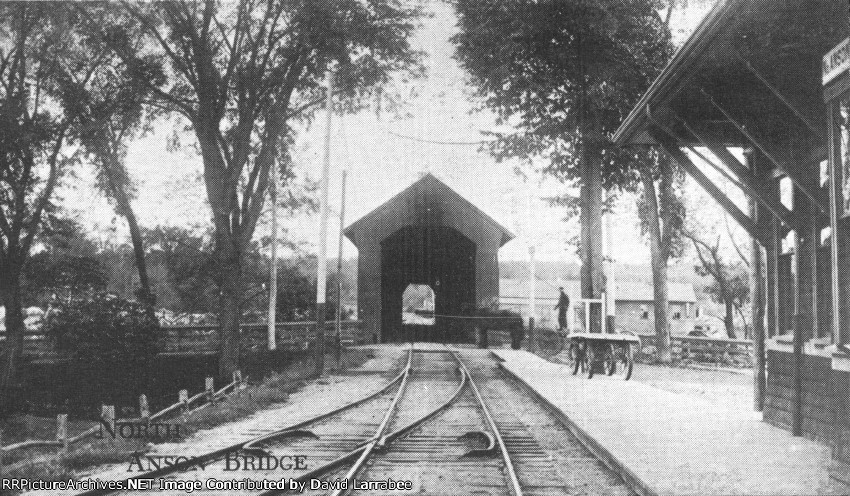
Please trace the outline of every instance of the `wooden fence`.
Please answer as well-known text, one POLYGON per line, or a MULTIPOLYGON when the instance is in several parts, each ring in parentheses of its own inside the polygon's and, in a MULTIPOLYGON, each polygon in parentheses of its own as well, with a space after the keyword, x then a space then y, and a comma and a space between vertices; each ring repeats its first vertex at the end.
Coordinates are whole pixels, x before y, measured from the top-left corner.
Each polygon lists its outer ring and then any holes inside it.
POLYGON ((52 457, 41 457, 36 460, 29 459, 4 468, 4 455, 13 451, 51 447, 59 448, 59 455, 63 456, 68 454, 72 446, 103 432, 104 424, 111 426, 111 431, 116 432, 116 423, 136 423, 148 425, 160 419, 166 418, 179 412, 184 418, 190 414, 224 399, 232 393, 237 393, 246 387, 246 380, 239 371, 235 371, 231 382, 219 389, 215 389, 212 377, 206 377, 204 390, 190 397, 187 390, 179 390, 177 402, 153 414, 149 412, 147 396, 143 394, 139 396, 139 418, 118 420, 115 414, 115 407, 111 405, 102 405, 101 422, 75 436, 70 436, 68 432, 68 414, 57 414, 57 433, 55 439, 45 440, 36 439, 23 441, 4 446, 2 444, 2 431, 0 431, 0 477, 28 465, 50 461, 52 457))
MULTIPOLYGON (((674 356, 681 358, 693 358, 719 362, 727 358, 750 360, 753 358, 753 344, 750 340, 685 336, 671 336, 671 345, 674 356)), ((544 353, 556 354, 566 350, 566 341, 561 333, 555 330, 547 328, 535 328, 534 333, 537 349, 544 353)), ((638 335, 641 342, 641 349, 650 346, 656 346, 656 335, 638 335)))
MULTIPOLYGON (((671 336, 671 345, 673 354, 680 358, 703 358, 713 361, 719 361, 726 357, 752 359, 753 355, 753 344, 751 340, 687 336, 671 336)), ((640 335, 641 347, 656 345, 656 337, 652 335, 640 335)))
MULTIPOLYGON (((191 326, 162 326, 158 332, 158 349, 160 354, 169 355, 213 355, 219 352, 221 341, 218 325, 193 325, 191 326)), ((306 321, 302 322, 284 322, 276 324, 277 349, 293 351, 306 349, 315 339, 314 332, 315 322, 306 321)), ((63 354, 56 348, 55 341, 39 330, 26 330, 24 337, 24 356, 39 361, 61 359, 63 354)), ((267 324, 245 324, 241 326, 243 350, 249 351, 266 349, 267 343, 267 324)), ((364 344, 361 321, 342 321, 342 344, 364 344)), ((330 339, 335 336, 335 323, 329 320, 326 324, 326 338, 330 339)), ((6 340, 5 332, 0 332, 0 347, 6 340)))

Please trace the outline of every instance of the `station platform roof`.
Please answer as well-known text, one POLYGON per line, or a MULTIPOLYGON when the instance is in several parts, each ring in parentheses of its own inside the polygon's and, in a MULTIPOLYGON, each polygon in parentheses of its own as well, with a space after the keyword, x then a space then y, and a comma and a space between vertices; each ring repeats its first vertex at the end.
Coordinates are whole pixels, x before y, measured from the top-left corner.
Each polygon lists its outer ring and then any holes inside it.
POLYGON ((703 146, 695 131, 727 146, 749 146, 752 140, 741 131, 741 127, 782 156, 789 156, 792 152, 825 153, 826 111, 822 95, 821 62, 823 56, 850 33, 846 1, 840 0, 719 0, 688 40, 684 43, 615 133, 614 140, 619 145, 657 145, 652 127, 662 128, 682 145, 703 146))

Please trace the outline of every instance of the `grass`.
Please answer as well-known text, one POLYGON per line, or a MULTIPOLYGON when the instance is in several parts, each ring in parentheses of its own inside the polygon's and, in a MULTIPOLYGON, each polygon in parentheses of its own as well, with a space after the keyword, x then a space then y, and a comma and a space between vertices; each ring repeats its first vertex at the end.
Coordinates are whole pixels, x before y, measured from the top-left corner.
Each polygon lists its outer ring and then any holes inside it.
MULTIPOLYGON (((288 364, 280 371, 271 373, 257 382, 217 403, 191 413, 184 419, 177 418, 163 419, 167 422, 179 422, 183 440, 196 432, 241 419, 274 405, 286 402, 291 394, 304 386, 309 379, 315 378, 313 358, 303 358, 288 364)), ((7 466, 28 459, 35 463, 25 465, 10 473, 4 469, 3 477, 35 478, 45 480, 66 480, 83 470, 102 465, 127 462, 133 453, 147 451, 150 440, 137 439, 117 441, 110 438, 101 439, 89 438, 72 448, 71 452, 64 457, 58 456, 55 448, 19 450, 5 455, 4 462, 7 466)), ((54 439, 56 435, 56 419, 21 415, 0 421, 0 429, 4 431, 3 446, 29 439, 54 439)), ((325 357, 325 374, 337 373, 364 363, 371 355, 361 350, 349 350, 339 366, 332 357, 325 357)), ((72 436, 91 427, 91 421, 69 421, 69 429, 72 436)))

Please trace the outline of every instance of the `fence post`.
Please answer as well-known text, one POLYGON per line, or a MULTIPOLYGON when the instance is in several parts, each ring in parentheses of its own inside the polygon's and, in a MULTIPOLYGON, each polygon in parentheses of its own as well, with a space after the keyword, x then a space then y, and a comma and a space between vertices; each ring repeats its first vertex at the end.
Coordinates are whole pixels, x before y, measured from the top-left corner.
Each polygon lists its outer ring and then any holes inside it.
POLYGON ((150 411, 149 407, 148 400, 145 394, 141 394, 139 397, 139 407, 140 417, 143 422, 147 424, 150 419, 150 411))
POLYGON ((60 441, 62 444, 62 456, 67 455, 69 447, 69 440, 67 423, 68 419, 68 414, 57 414, 57 441, 60 441))
POLYGON ((244 385, 242 377, 241 370, 237 370, 233 371, 233 375, 234 389, 237 393, 237 395, 241 395, 241 390, 244 389, 244 385))
POLYGON ((188 391, 185 389, 179 391, 178 402, 182 404, 182 414, 186 414, 188 410, 188 391))
POLYGON ((215 403, 215 398, 214 379, 211 377, 205 377, 205 388, 208 402, 215 403))
POLYGON ((102 420, 108 424, 112 432, 115 432, 115 409, 114 405, 102 405, 101 412, 101 416, 102 420))

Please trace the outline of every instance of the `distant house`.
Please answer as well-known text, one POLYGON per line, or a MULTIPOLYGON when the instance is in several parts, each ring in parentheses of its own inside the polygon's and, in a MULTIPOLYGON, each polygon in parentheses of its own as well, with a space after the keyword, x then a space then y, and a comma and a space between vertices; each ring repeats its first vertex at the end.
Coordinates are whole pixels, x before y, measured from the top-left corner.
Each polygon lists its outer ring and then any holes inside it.
MULTIPOLYGON (((642 335, 654 333, 654 296, 652 284, 643 282, 616 281, 616 325, 618 330, 627 330, 642 335)), ((571 329, 584 329, 584 308, 580 301, 580 281, 537 281, 535 290, 536 298, 535 321, 545 327, 557 327, 557 314, 554 308, 558 301, 558 287, 563 286, 570 299, 572 310, 568 318, 571 329)), ((696 295, 692 284, 670 282, 668 286, 670 309, 671 334, 682 335, 694 330, 696 314, 696 295)), ((528 301, 529 285, 527 280, 509 279, 500 279, 500 308, 518 311, 526 320, 529 315, 528 301)))

